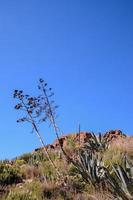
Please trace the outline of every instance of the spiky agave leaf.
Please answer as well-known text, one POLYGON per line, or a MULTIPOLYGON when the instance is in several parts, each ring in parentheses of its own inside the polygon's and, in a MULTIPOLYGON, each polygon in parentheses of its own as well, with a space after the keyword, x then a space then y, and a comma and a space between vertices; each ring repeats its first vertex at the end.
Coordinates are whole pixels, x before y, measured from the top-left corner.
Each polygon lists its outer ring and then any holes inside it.
POLYGON ((124 161, 124 169, 126 170, 127 174, 131 181, 132 180, 133 182, 133 165, 131 161, 126 157, 128 156, 125 156, 124 161))
POLYGON ((90 140, 89 138, 88 142, 85 144, 85 148, 89 150, 94 152, 95 151, 97 152, 102 151, 108 148, 109 144, 104 136, 100 133, 96 136, 93 132, 89 134, 91 134, 90 140))
POLYGON ((130 177, 129 176, 130 172, 128 175, 127 173, 123 167, 119 165, 112 166, 113 172, 113 174, 105 167, 101 157, 99 157, 99 155, 93 152, 88 151, 83 150, 85 151, 81 151, 79 155, 79 161, 77 166, 78 171, 86 181, 92 184, 96 189, 100 188, 100 186, 105 185, 106 185, 107 189, 114 193, 114 195, 117 195, 117 199, 126 200, 131 200, 132 198, 131 189, 133 192, 133 184, 130 177))
POLYGON ((96 186, 105 179, 106 168, 105 168, 101 158, 99 156, 88 151, 82 151, 81 153, 80 151, 79 157, 79 161, 78 166, 76 166, 79 172, 83 177, 84 178, 85 176, 85 178, 89 183, 93 184, 94 187, 98 187, 96 186))
POLYGON ((112 167, 114 174, 111 178, 111 175, 109 178, 109 182, 112 186, 117 194, 123 198, 121 199, 129 200, 133 199, 133 181, 132 177, 133 178, 132 174, 133 166, 131 162, 125 157, 124 162, 124 167, 120 165, 112 165, 112 167))

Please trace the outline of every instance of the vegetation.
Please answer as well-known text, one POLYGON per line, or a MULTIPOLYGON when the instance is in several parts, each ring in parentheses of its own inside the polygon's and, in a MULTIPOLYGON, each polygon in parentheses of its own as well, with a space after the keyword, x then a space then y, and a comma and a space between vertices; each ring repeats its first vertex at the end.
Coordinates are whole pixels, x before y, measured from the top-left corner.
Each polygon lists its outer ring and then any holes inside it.
MULTIPOLYGON (((115 148, 114 143, 117 141, 113 141, 110 145, 103 153, 100 148, 99 152, 92 152, 88 149, 81 147, 78 151, 74 152, 74 157, 76 165, 69 163, 63 154, 59 157, 57 156, 57 152, 52 149, 47 150, 51 156, 59 170, 59 172, 65 178, 59 180, 56 175, 56 171, 54 171, 50 162, 47 158, 45 154, 42 149, 32 153, 22 155, 11 162, 7 160, 0 163, 0 171, 1 199, 4 200, 20 199, 25 200, 35 199, 39 200, 48 199, 79 199, 83 200, 90 199, 111 200, 115 199, 122 200, 131 200, 133 197, 133 160, 131 157, 131 153, 129 150, 125 155, 125 145, 123 142, 123 148, 121 145, 121 153, 123 156, 119 157, 119 162, 114 162, 115 151, 117 152, 118 147, 115 148), (107 157, 111 158, 107 163, 107 157), (31 158, 35 158, 31 161, 31 158)), ((117 142, 125 141, 123 139, 119 139, 117 142)), ((126 143, 126 137, 125 140, 126 143)))
MULTIPOLYGON (((56 110, 57 106, 54 106, 54 101, 50 99, 53 95, 52 89, 47 87, 47 84, 40 78, 38 87, 39 91, 39 95, 34 97, 26 94, 20 90, 14 90, 14 97, 18 102, 14 109, 23 111, 23 117, 16 122, 27 122, 31 124, 33 130, 36 134, 42 146, 43 147, 34 152, 21 155, 13 160, 0 161, 0 199, 5 200, 45 200, 49 199, 54 200, 128 200, 133 200, 133 141, 132 137, 125 136, 122 132, 118 138, 112 139, 108 139, 107 134, 101 134, 97 135, 93 133, 89 133, 89 138, 86 142, 82 143, 76 141, 71 137, 67 136, 66 146, 64 147, 60 139, 60 129, 56 123, 56 110), (39 124, 49 120, 52 126, 58 141, 58 147, 46 146, 39 129, 39 124)), ((80 139, 80 129, 78 135, 80 139)))
POLYGON ((2 163, 1 161, 0 166, 0 185, 10 185, 15 183, 16 184, 20 182, 22 182, 22 174, 16 166, 11 166, 11 165, 7 163, 2 163))

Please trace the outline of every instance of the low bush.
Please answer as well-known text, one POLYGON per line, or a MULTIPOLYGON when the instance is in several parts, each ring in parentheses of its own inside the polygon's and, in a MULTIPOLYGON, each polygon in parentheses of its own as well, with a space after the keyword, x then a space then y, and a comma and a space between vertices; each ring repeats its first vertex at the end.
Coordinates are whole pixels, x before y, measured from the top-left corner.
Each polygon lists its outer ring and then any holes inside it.
POLYGON ((22 160, 26 161, 25 162, 25 163, 29 163, 33 155, 31 154, 33 153, 26 153, 24 154, 17 159, 22 160))
POLYGON ((25 165, 21 168, 22 175, 23 173, 23 178, 26 179, 31 179, 38 178, 39 177, 41 173, 40 168, 36 166, 35 168, 35 166, 25 165))
POLYGON ((14 184, 22 182, 22 172, 21 174, 20 169, 14 166, 8 164, 0 163, 0 185, 7 185, 14 184))

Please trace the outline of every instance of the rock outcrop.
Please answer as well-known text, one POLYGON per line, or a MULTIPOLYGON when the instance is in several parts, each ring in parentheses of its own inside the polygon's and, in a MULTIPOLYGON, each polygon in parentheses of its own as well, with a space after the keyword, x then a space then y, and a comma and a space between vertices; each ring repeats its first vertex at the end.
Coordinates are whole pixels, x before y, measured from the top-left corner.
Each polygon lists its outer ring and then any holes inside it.
MULTIPOLYGON (((70 140, 72 140, 76 143, 82 146, 83 145, 92 137, 91 134, 92 133, 86 132, 80 132, 80 134, 78 133, 74 133, 66 135, 60 137, 60 143, 62 147, 63 147, 67 146, 70 140)), ((59 146, 59 141, 56 139, 53 144, 54 148, 60 147, 59 146)))
POLYGON ((107 142, 111 142, 117 139, 124 138, 127 136, 123 133, 122 132, 121 130, 112 130, 110 131, 109 131, 104 134, 104 138, 105 138, 107 142))
MULTIPOLYGON (((84 146, 87 141, 89 141, 89 140, 92 136, 93 135, 89 132, 80 132, 80 134, 78 133, 73 133, 61 136, 59 139, 60 140, 60 144, 59 143, 58 139, 57 139, 52 143, 54 144, 46 145, 47 150, 48 149, 56 149, 60 148, 60 145, 64 148, 65 147, 69 144, 69 143, 71 139, 74 143, 79 145, 80 146, 84 146)), ((106 132, 103 136, 103 137, 107 142, 111 142, 117 139, 121 138, 125 138, 127 136, 121 132, 123 131, 117 130, 113 130, 106 132)), ((43 148, 38 148, 33 151, 36 151, 40 150, 43 148)))

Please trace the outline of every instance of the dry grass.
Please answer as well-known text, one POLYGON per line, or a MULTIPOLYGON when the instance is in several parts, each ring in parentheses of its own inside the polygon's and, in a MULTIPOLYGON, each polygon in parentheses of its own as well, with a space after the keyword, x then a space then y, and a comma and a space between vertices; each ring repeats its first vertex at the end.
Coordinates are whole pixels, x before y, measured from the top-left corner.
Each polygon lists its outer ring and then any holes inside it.
POLYGON ((121 164, 122 160, 122 157, 126 155, 128 155, 129 158, 133 160, 133 137, 126 137, 128 138, 124 138, 118 139, 111 144, 108 150, 107 149, 105 153, 104 151, 103 160, 104 160, 106 165, 110 165, 110 162, 114 164, 114 163, 117 164, 121 164))
POLYGON ((113 142, 112 147, 119 149, 119 150, 125 154, 130 155, 128 156, 133 155, 133 137, 128 137, 124 139, 120 139, 118 140, 113 142))
POLYGON ((28 165, 24 165, 21 169, 22 173, 23 173, 24 179, 31 179, 32 180, 40 175, 41 171, 40 168, 33 166, 28 165))
POLYGON ((99 193, 101 192, 95 192, 94 194, 90 195, 88 195, 88 200, 114 200, 115 198, 111 195, 107 193, 103 192, 99 193))
POLYGON ((108 193, 102 192, 95 192, 91 194, 86 193, 80 194, 76 194, 73 199, 74 200, 116 200, 113 196, 108 193))

